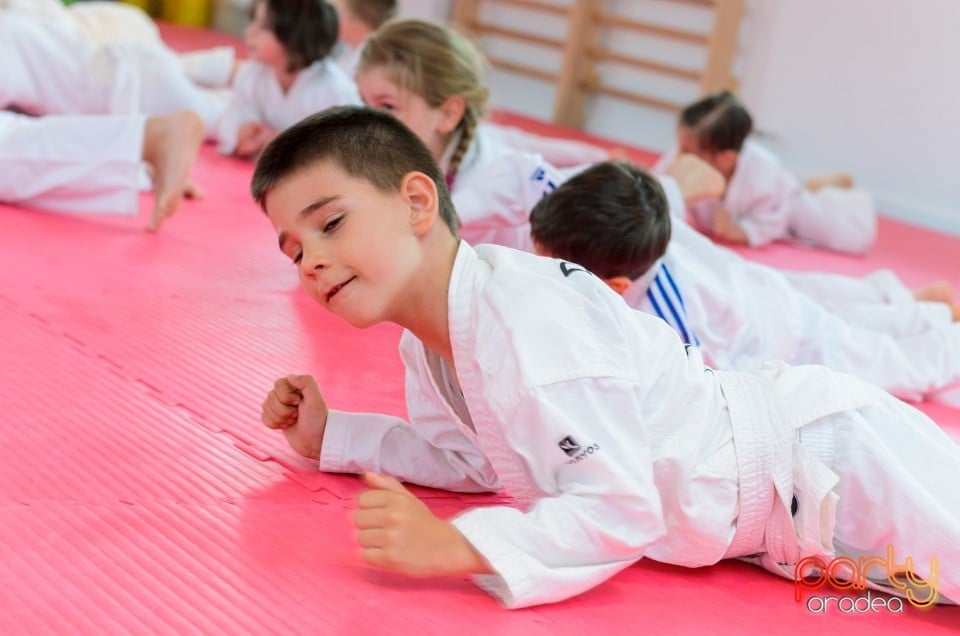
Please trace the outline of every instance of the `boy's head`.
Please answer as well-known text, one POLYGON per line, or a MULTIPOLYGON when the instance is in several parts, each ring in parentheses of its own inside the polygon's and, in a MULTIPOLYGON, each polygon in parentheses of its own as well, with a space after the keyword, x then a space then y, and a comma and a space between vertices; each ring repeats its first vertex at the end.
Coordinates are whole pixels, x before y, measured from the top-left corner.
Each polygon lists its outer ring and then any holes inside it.
POLYGON ((644 170, 627 162, 610 161, 597 164, 569 180, 538 202, 530 216, 532 237, 538 253, 576 262, 603 279, 621 294, 632 281, 638 279, 665 253, 671 230, 667 199, 658 181, 644 170))
POLYGON ((746 109, 734 94, 728 90, 705 97, 686 107, 680 113, 678 129, 678 143, 680 152, 695 154, 709 163, 729 178, 744 142, 752 130, 752 120, 746 109))
POLYGON ((259 0, 254 4, 252 21, 245 31, 245 39, 253 59, 272 66, 283 66, 289 72, 301 70, 330 55, 339 37, 339 23, 337 13, 333 6, 324 0, 259 0))
POLYGON ((384 23, 395 17, 397 12, 397 0, 332 0, 332 4, 337 8, 340 19, 340 39, 352 47, 358 46, 374 31, 381 27, 384 23))
POLYGON ((258 160, 251 184, 251 193, 279 232, 281 250, 298 266, 301 282, 314 299, 358 327, 385 320, 397 321, 398 306, 424 264, 419 242, 436 239, 455 244, 456 218, 444 177, 426 146, 408 129, 391 115, 362 107, 336 107, 311 116, 282 132, 268 145, 258 160))

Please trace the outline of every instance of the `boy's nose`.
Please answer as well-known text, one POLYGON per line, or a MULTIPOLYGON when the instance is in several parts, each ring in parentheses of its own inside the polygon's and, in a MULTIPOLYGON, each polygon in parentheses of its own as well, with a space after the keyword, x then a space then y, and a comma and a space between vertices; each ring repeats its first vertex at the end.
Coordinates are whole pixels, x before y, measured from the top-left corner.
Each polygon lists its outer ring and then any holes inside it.
POLYGON ((313 277, 330 265, 329 259, 326 254, 316 249, 305 249, 302 255, 300 264, 302 275, 309 277, 313 277))

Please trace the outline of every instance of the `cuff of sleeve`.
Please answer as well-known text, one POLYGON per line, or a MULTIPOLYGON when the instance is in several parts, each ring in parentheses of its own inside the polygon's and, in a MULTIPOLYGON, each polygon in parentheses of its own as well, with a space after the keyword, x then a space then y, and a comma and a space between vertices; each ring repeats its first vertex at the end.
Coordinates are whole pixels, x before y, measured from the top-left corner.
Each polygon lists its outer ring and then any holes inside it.
POLYGON ((346 451, 349 441, 349 430, 347 414, 339 411, 329 410, 323 437, 319 464, 320 470, 330 472, 349 472, 342 468, 346 462, 346 451))
POLYGON ((749 224, 740 225, 739 222, 737 225, 742 229, 746 236, 748 245, 752 247, 761 247, 771 243, 770 239, 757 230, 757 228, 749 224))
POLYGON ((534 582, 526 573, 530 571, 530 567, 523 565, 530 559, 529 555, 521 553, 503 540, 480 515, 481 510, 471 510, 450 521, 465 537, 489 564, 495 573, 474 575, 473 579, 476 585, 497 599, 508 609, 514 609, 536 604, 534 582))
POLYGON ((360 474, 367 471, 381 472, 381 449, 383 441, 391 429, 403 423, 399 419, 389 417, 332 410, 329 412, 322 444, 319 466, 322 471, 360 474))

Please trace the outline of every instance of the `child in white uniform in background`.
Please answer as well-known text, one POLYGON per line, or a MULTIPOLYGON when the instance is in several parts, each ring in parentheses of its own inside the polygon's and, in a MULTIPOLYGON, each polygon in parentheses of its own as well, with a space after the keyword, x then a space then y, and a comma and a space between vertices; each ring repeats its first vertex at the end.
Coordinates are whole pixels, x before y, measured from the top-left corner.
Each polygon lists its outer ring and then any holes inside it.
POLYGON ((852 188, 852 179, 843 174, 825 176, 802 183, 784 168, 774 155, 748 137, 752 129, 752 118, 733 93, 725 91, 706 97, 682 110, 678 128, 678 149, 665 155, 654 171, 663 170, 678 154, 691 153, 700 157, 715 167, 727 180, 726 192, 721 199, 702 201, 689 209, 698 228, 723 240, 758 247, 780 239, 843 252, 864 253, 874 244, 876 236, 876 214, 871 197, 865 192, 852 188))
MULTIPOLYGON (((408 423, 396 417, 329 410, 312 376, 282 376, 263 402, 263 422, 282 431, 292 447, 329 471, 363 473, 369 489, 359 496, 354 519, 364 560, 371 565, 419 577, 472 574, 476 583, 512 608, 558 601, 582 593, 644 557, 690 567, 710 565, 724 558, 744 558, 788 578, 818 573, 809 557, 885 555, 890 544, 905 558, 922 602, 960 598, 960 448, 922 413, 862 381, 821 367, 774 364, 752 374, 705 369, 696 347, 684 347, 664 322, 631 309, 599 279, 576 265, 491 245, 474 248, 456 238, 456 214, 431 151, 398 120, 367 108, 335 108, 306 119, 275 138, 260 158, 250 189, 279 234, 282 252, 297 265, 302 286, 320 304, 358 328, 389 320, 405 328, 400 350, 406 367, 408 423), (438 518, 397 480, 460 491, 507 490, 518 505, 473 508, 447 521, 438 518)), ((887 591, 903 581, 876 565, 868 569, 865 584, 887 591)))
POLYGON ((154 186, 154 206, 147 229, 155 230, 176 211, 183 196, 198 196, 201 192, 189 181, 189 172, 203 137, 203 125, 197 114, 188 111, 150 118, 140 115, 53 115, 36 118, 0 110, 0 202, 57 211, 103 214, 137 215, 140 168, 143 161, 149 166, 154 186))
POLYGON ((237 70, 233 85, 233 97, 221 120, 218 131, 220 153, 246 158, 254 158, 277 133, 308 115, 337 104, 359 104, 359 97, 352 81, 329 56, 338 38, 338 21, 336 10, 324 0, 258 0, 254 8, 253 20, 244 33, 251 58, 237 70))
POLYGON ((100 43, 62 10, 45 10, 42 5, 16 4, 0 11, 0 58, 3 62, 3 80, 0 84, 0 109, 12 108, 35 115, 58 114, 129 114, 162 115, 190 109, 200 115, 208 132, 212 131, 228 100, 220 93, 197 86, 187 76, 174 53, 153 43, 126 38, 100 43))
POLYGON ((577 262, 604 280, 634 308, 659 316, 675 327, 684 342, 700 345, 708 362, 717 367, 750 370, 773 358, 793 364, 817 363, 870 381, 897 395, 915 399, 960 382, 960 324, 946 322, 921 334, 899 337, 875 329, 874 322, 854 323, 794 289, 780 271, 745 260, 733 252, 715 245, 678 219, 671 220, 665 197, 653 176, 629 163, 609 162, 595 166, 566 182, 538 203, 530 214, 533 241, 539 253, 577 262))
POLYGON ((340 24, 339 39, 336 52, 337 62, 349 77, 353 78, 360 60, 362 49, 369 35, 389 20, 395 18, 397 11, 397 0, 331 0, 331 4, 336 8, 340 24))
MULTIPOLYGON (((823 364, 870 381, 902 397, 916 399, 960 381, 960 325, 946 320, 924 332, 907 335, 897 328, 892 335, 870 317, 867 304, 861 308, 865 321, 856 323, 795 289, 779 270, 745 260, 730 250, 717 246, 678 219, 671 219, 667 203, 654 177, 632 164, 607 162, 598 164, 569 180, 535 206, 529 217, 533 241, 539 253, 579 263, 603 279, 633 307, 661 317, 674 327, 684 342, 700 345, 708 361, 719 368, 758 369, 766 360, 781 360, 793 364, 823 364)), ((884 316, 888 305, 872 305, 884 316)), ((942 304, 943 314, 949 314, 950 308, 942 304)))
POLYGON ((494 243, 526 250, 531 250, 527 220, 531 207, 559 182, 560 173, 539 155, 516 150, 500 142, 488 133, 482 121, 489 93, 481 81, 481 55, 468 40, 451 29, 421 20, 405 20, 388 23, 368 37, 355 78, 364 102, 373 107, 390 112, 420 136, 445 172, 461 223, 460 235, 471 244, 494 243))

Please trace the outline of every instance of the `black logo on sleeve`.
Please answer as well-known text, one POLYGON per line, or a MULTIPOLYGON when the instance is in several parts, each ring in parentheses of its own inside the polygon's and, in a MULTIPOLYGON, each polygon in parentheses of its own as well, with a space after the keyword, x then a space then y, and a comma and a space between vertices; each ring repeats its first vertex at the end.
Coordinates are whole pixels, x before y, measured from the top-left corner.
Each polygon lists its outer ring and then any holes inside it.
POLYGON ((558 443, 559 447, 569 456, 573 456, 581 451, 581 447, 571 436, 567 436, 558 443))
POLYGON ((591 273, 582 267, 568 262, 563 261, 559 263, 561 271, 565 277, 568 277, 575 272, 583 272, 589 274, 591 273))

